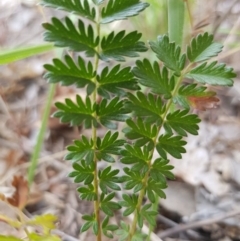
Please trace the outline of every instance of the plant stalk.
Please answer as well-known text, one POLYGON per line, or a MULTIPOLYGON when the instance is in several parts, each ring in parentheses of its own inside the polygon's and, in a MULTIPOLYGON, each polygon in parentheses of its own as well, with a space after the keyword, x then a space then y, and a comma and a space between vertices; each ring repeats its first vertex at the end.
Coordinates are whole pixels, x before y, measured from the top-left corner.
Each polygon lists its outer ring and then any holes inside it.
MULTIPOLYGON (((102 239, 101 223, 100 216, 100 204, 98 186, 99 188, 98 172, 98 168, 97 166, 98 162, 95 152, 94 154, 94 163, 95 167, 94 172, 94 182, 93 180, 94 186, 94 190, 96 195, 96 199, 94 202, 94 210, 95 216, 97 223, 98 226, 97 241, 101 241, 102 239)), ((96 150, 97 134, 97 127, 93 126, 92 133, 92 137, 94 145, 93 147, 95 151, 96 150)), ((92 99, 93 103, 96 103, 97 99, 97 89, 96 87, 92 95, 92 99)), ((100 36, 100 25, 99 21, 100 15, 100 10, 98 14, 97 31, 97 36, 100 36)), ((97 71, 99 63, 99 59, 97 55, 96 54, 95 61, 95 70, 97 71)), ((96 110, 93 115, 94 115, 95 118, 97 118, 97 115, 96 110)), ((94 81, 94 82, 97 86, 97 81, 95 76, 94 81)), ((100 46, 98 44, 97 48, 97 52, 99 52, 99 50, 100 46)))

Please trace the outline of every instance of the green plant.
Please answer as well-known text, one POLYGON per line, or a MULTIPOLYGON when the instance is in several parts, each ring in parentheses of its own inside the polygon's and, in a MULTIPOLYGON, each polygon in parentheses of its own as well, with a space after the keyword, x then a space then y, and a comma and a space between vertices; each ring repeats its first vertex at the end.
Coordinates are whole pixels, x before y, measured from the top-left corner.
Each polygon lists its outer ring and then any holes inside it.
MULTIPOLYGON (((59 83, 66 86, 73 85, 79 88, 86 88, 86 98, 76 95, 76 102, 66 98, 65 103, 55 103, 58 110, 54 115, 63 122, 76 126, 82 125, 86 128, 92 128, 92 137, 83 136, 67 148, 68 152, 65 159, 73 162, 73 171, 69 175, 77 183, 82 183, 78 190, 80 198, 93 202, 95 212, 83 216, 85 222, 81 229, 82 233, 91 227, 98 241, 102 240, 102 235, 112 238, 114 232, 120 236, 120 240, 145 240, 147 236, 140 231, 145 221, 154 228, 157 211, 153 206, 159 198, 165 198, 164 190, 167 186, 167 179, 174 179, 172 172, 173 167, 169 163, 169 156, 181 159, 185 149, 186 142, 183 138, 190 134, 197 135, 199 119, 197 115, 190 113, 191 107, 202 110, 217 101, 216 93, 208 90, 207 85, 213 85, 232 86, 235 75, 232 69, 216 62, 207 62, 221 51, 223 45, 213 42, 213 36, 207 33, 195 37, 187 47, 186 53, 174 42, 170 41, 168 35, 158 36, 156 41, 149 41, 149 46, 159 60, 152 63, 147 59, 138 59, 134 67, 125 67, 115 62, 125 62, 125 57, 134 58, 139 57, 139 53, 147 51, 148 47, 140 40, 142 34, 135 31, 128 33, 124 31, 113 31, 103 37, 101 33, 101 25, 124 19, 137 15, 149 5, 138 0, 82 0, 42 0, 42 4, 46 6, 72 12, 79 17, 76 27, 67 16, 63 21, 53 17, 51 23, 44 23, 45 32, 44 37, 46 41, 52 42, 58 47, 64 47, 75 54, 72 58, 68 53, 64 59, 54 59, 52 64, 48 64, 44 66, 47 71, 45 76, 49 83, 59 83), (111 218, 115 212, 123 207, 123 216, 128 216, 133 213, 134 219, 130 224, 121 220, 120 225, 112 223, 111 218), (119 126, 115 122, 124 122, 127 126, 123 129, 126 139, 118 139, 119 131, 111 132, 119 126), (114 198, 117 192, 121 190, 121 182, 123 187, 122 199, 118 202, 114 198), (122 162, 124 174, 120 175, 119 169, 115 166, 115 162, 122 162), (106 134, 98 137, 98 128, 107 128, 106 134), (106 168, 99 169, 97 163, 101 161, 106 161, 106 168), (85 52, 84 57, 76 53, 85 52), (154 151, 158 153, 158 157, 154 156, 154 151), (144 197, 148 200, 145 204, 144 197)), ((176 43, 181 43, 180 36, 176 43)))

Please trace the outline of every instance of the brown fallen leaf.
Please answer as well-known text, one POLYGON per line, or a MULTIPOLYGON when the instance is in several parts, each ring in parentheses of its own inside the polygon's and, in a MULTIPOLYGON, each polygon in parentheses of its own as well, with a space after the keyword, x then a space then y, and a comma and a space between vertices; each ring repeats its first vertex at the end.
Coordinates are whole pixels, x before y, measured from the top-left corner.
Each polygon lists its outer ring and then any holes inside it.
POLYGON ((12 186, 15 187, 15 191, 12 197, 6 199, 11 205, 20 208, 18 209, 23 209, 25 206, 27 202, 28 198, 29 190, 27 181, 22 177, 24 176, 15 176, 13 177, 12 186))
POLYGON ((218 105, 219 99, 217 97, 213 96, 189 96, 187 98, 191 106, 195 109, 202 111, 206 111, 206 109, 212 109, 217 107, 218 105))

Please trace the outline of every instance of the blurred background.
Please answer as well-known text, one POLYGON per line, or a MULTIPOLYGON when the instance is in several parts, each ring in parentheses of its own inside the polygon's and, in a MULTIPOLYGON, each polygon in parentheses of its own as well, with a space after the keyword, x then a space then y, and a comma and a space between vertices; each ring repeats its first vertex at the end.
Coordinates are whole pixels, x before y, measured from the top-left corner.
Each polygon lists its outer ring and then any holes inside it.
MULTIPOLYGON (((172 241, 179 240, 219 240, 223 241, 240 240, 240 105, 240 81, 238 75, 232 88, 218 87, 214 88, 221 100, 217 108, 198 113, 202 119, 199 135, 188 137, 187 153, 183 155, 183 160, 170 160, 175 167, 174 172, 176 180, 169 183, 169 187, 166 191, 167 199, 161 200, 155 233, 164 240, 172 241), (183 231, 174 229, 178 223, 184 223, 183 231)), ((0 193, 10 197, 18 187, 12 185, 13 176, 27 177, 29 170, 31 158, 36 141, 46 103, 49 86, 43 78, 44 73, 43 64, 50 63, 52 58, 61 56, 63 52, 59 49, 53 49, 42 54, 7 64, 0 65, 0 193)), ((59 123, 57 119, 49 118, 43 142, 34 176, 34 180, 26 207, 26 214, 33 215, 45 213, 53 213, 59 217, 58 229, 68 235, 67 241, 76 236, 80 240, 94 240, 90 233, 79 234, 82 213, 92 209, 91 204, 79 200, 75 185, 67 176, 71 169, 70 163, 63 161, 66 145, 70 144, 73 139, 77 139, 84 130, 59 123)), ((185 23, 183 49, 189 40, 198 34, 207 31, 215 35, 215 41, 224 44, 223 52, 215 59, 234 68, 239 75, 240 66, 240 0, 189 0, 185 23)), ((43 44, 43 32, 42 23, 50 20, 52 16, 64 17, 66 13, 41 7, 36 0, 0 0, 0 63, 4 49, 13 50, 20 47, 43 44)), ((166 0, 144 0, 152 5, 139 16, 131 19, 131 24, 127 21, 121 21, 107 26, 104 30, 117 29, 137 30, 143 33, 143 41, 155 40, 157 36, 167 32, 167 5, 166 0)), ((80 91, 74 88, 56 86, 51 108, 51 114, 55 110, 53 102, 62 101, 66 98, 73 98, 80 91)), ((17 230, 4 225, 0 221, 0 234, 6 234, 19 235, 17 230)), ((0 202, 0 213, 12 216, 11 211, 0 202)))

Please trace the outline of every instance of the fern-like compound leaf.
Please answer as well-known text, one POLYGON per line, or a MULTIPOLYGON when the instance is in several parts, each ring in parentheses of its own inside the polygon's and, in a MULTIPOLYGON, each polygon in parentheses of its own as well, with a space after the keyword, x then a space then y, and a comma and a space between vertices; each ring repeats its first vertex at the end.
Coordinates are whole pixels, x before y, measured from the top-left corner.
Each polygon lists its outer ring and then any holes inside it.
POLYGON ((182 157, 181 153, 186 153, 186 151, 184 147, 182 146, 186 145, 187 142, 182 140, 182 136, 174 136, 170 134, 164 134, 166 135, 161 135, 158 140, 158 142, 156 146, 156 148, 159 154, 163 159, 167 159, 167 154, 169 154, 178 159, 181 159, 182 157))
POLYGON ((120 69, 120 65, 115 65, 110 71, 108 67, 106 67, 102 70, 101 74, 97 76, 97 80, 99 84, 98 91, 99 94, 105 98, 110 99, 110 93, 114 94, 118 96, 123 96, 127 95, 125 89, 130 90, 138 90, 139 88, 137 84, 136 79, 131 72, 131 68, 127 67, 120 69))
MULTIPOLYGON (((115 194, 113 191, 112 193, 111 193, 107 195, 106 196, 103 192, 101 195, 100 200, 100 207, 103 212, 107 215, 111 217, 114 216, 114 211, 115 211, 121 208, 121 206, 117 203, 113 201, 110 201, 114 198, 115 194)), ((103 222, 102 227, 104 224, 103 222)))
POLYGON ((83 123, 86 128, 90 128, 92 125, 97 126, 97 122, 93 115, 95 108, 95 106, 93 106, 89 97, 86 98, 86 103, 84 103, 82 99, 78 94, 76 98, 76 103, 75 103, 70 99, 65 99, 65 104, 58 102, 55 104, 58 109, 58 111, 54 113, 54 117, 60 118, 61 123, 69 123, 73 126, 77 126, 82 124, 83 123))
POLYGON ((81 161, 84 159, 87 165, 91 165, 89 164, 93 163, 94 153, 93 146, 93 142, 92 140, 88 140, 83 134, 82 136, 82 140, 75 140, 73 145, 67 147, 68 151, 67 155, 65 157, 66 160, 71 160, 72 162, 76 162, 81 161))
MULTIPOLYGON (((142 219, 146 219, 148 223, 152 225, 153 227, 156 223, 156 216, 158 213, 158 212, 153 210, 152 208, 152 204, 149 203, 149 204, 144 205, 140 211, 139 215, 142 219)), ((143 222, 139 222, 139 218, 138 220, 138 224, 141 229, 143 226, 143 222)))
POLYGON ((217 85, 228 86, 232 86, 233 82, 232 78, 236 77, 236 74, 234 73, 232 68, 228 68, 225 64, 217 64, 217 60, 207 65, 207 63, 206 62, 196 67, 189 72, 185 77, 193 79, 200 83, 204 84, 217 85))
POLYGON ((117 61, 125 61, 124 55, 126 57, 137 57, 139 56, 138 52, 143 52, 147 51, 147 48, 144 43, 138 40, 141 38, 141 34, 136 31, 131 32, 125 35, 125 31, 121 31, 115 35, 115 32, 111 32, 107 37, 103 37, 101 44, 102 51, 100 54, 100 58, 105 61, 108 61, 109 59, 113 59, 117 61))
POLYGON ((131 170, 135 172, 140 172, 141 170, 144 172, 146 172, 148 168, 147 165, 147 164, 150 159, 149 153, 146 147, 142 149, 139 147, 135 145, 134 146, 126 145, 125 148, 125 150, 121 152, 122 156, 121 160, 120 161, 125 164, 129 165, 133 164, 131 170))
POLYGON ((94 38, 94 33, 93 28, 90 24, 86 30, 85 27, 84 22, 79 19, 78 22, 78 27, 76 28, 71 20, 67 17, 65 19, 65 26, 60 20, 56 18, 52 18, 52 24, 48 23, 44 23, 43 26, 47 31, 44 34, 44 39, 45 41, 54 42, 54 45, 58 47, 66 47, 71 50, 73 51, 80 52, 86 52, 86 56, 92 57, 96 53, 95 48, 98 45, 99 41, 99 37, 94 38))
MULTIPOLYGON (((123 213, 124 216, 128 216, 129 215, 135 211, 138 200, 137 196, 134 194, 130 196, 126 194, 123 194, 122 196, 123 200, 119 201, 119 203, 121 206, 126 208, 124 212, 123 213)), ((126 231, 127 229, 127 227, 125 223, 124 228, 126 231)), ((121 226, 123 226, 123 223, 121 223, 121 226)))
POLYGON ((99 161, 100 160, 104 160, 111 163, 115 162, 114 157, 113 159, 112 155, 120 155, 122 148, 125 142, 124 140, 117 140, 119 132, 115 132, 113 135, 109 130, 104 137, 103 139, 97 138, 97 150, 96 155, 99 161))
POLYGON ((117 127, 116 123, 112 122, 115 121, 120 121, 120 122, 124 121, 128 118, 127 113, 131 112, 125 108, 124 107, 124 100, 119 100, 118 96, 117 98, 116 96, 115 98, 108 102, 106 99, 103 99, 97 107, 97 115, 99 118, 100 123, 104 126, 110 129, 116 129, 117 127))
POLYGON ((67 176, 74 178, 74 182, 76 183, 80 183, 82 182, 86 185, 90 184, 92 183, 94 179, 94 174, 93 176, 94 171, 94 167, 93 162, 89 165, 86 165, 85 161, 83 160, 82 159, 81 164, 75 163, 72 165, 74 170, 73 172, 69 173, 69 175, 67 176))
POLYGON ((209 35, 207 32, 203 34, 200 34, 196 37, 192 39, 190 46, 187 47, 187 53, 188 59, 192 62, 198 62, 210 59, 210 58, 218 55, 222 50, 223 46, 222 44, 213 42, 213 35, 209 35))
POLYGON ((155 61, 152 65, 148 59, 144 59, 143 61, 138 60, 136 63, 136 67, 134 67, 133 72, 135 76, 139 79, 139 83, 145 86, 150 87, 153 92, 163 96, 167 99, 171 98, 172 95, 171 92, 174 88, 175 84, 174 77, 170 78, 169 77, 167 68, 164 67, 161 72, 159 65, 160 64, 155 61))
POLYGON ((157 135, 157 127, 156 125, 152 125, 149 123, 145 123, 142 119, 138 118, 136 122, 130 119, 126 120, 128 127, 124 128, 123 131, 124 132, 126 137, 131 140, 137 140, 135 143, 136 146, 142 146, 147 144, 151 145, 152 148, 154 143, 152 139, 157 135))
POLYGON ((148 180, 146 190, 147 195, 149 199, 152 203, 155 203, 155 194, 156 194, 161 198, 166 198, 166 196, 163 190, 163 189, 167 188, 167 187, 166 183, 164 183, 158 182, 153 179, 150 177, 148 180))
POLYGON ((164 36, 159 36, 155 42, 154 41, 150 41, 149 43, 151 48, 156 54, 159 59, 163 62, 165 66, 174 71, 177 76, 179 76, 181 71, 184 68, 186 60, 186 55, 181 55, 181 48, 174 43, 169 41, 169 37, 166 35, 162 35, 164 36))
POLYGON ((97 200, 96 199, 97 197, 95 192, 94 187, 91 183, 90 185, 82 187, 80 187, 76 190, 80 193, 80 198, 84 200, 91 201, 97 200))
POLYGON ((150 5, 148 3, 144 3, 138 0, 109 0, 107 6, 102 9, 102 18, 101 23, 104 24, 109 23, 114 21, 119 20, 127 19, 128 17, 135 16, 137 15, 147 7, 150 5))
POLYGON ((129 100, 130 101, 127 101, 125 105, 128 110, 133 112, 134 115, 138 117, 143 118, 146 122, 147 123, 154 123, 158 125, 161 125, 162 121, 162 117, 160 116, 164 113, 165 109, 165 106, 162 101, 160 97, 156 97, 156 98, 150 93, 146 96, 141 92, 137 92, 137 96, 134 95, 130 93, 128 94, 129 100))
POLYGON ((168 114, 166 118, 166 120, 164 124, 164 127, 167 132, 172 134, 172 130, 173 130, 178 134, 182 136, 187 136, 187 132, 191 134, 196 135, 198 134, 199 127, 198 124, 200 121, 200 120, 197 115, 193 114, 188 114, 189 110, 178 110, 176 111, 168 114))
POLYGON ((101 169, 98 174, 99 180, 99 186, 100 188, 104 194, 108 194, 110 188, 111 189, 117 191, 121 190, 120 186, 115 183, 121 183, 122 181, 117 175, 119 172, 119 170, 111 170, 111 166, 110 166, 101 171, 101 169))
POLYGON ((41 5, 45 6, 70 12, 80 16, 85 17, 93 21, 95 20, 96 12, 95 8, 90 8, 89 4, 89 0, 47 0, 42 0, 41 3, 41 5))
POLYGON ((174 179, 174 176, 172 172, 171 171, 174 167, 171 165, 169 165, 169 161, 161 158, 157 158, 154 162, 152 166, 150 173, 151 178, 157 182, 164 183, 166 183, 166 178, 173 179, 174 179))
POLYGON ((73 60, 69 55, 65 55, 65 63, 59 59, 53 59, 53 63, 52 65, 48 64, 44 65, 45 69, 48 70, 44 77, 47 78, 49 83, 59 83, 64 86, 67 86, 75 84, 77 88, 82 88, 86 86, 87 86, 88 94, 92 94, 90 93, 95 89, 95 85, 92 80, 95 77, 96 73, 93 69, 92 63, 89 61, 87 65, 84 60, 84 59, 79 56, 78 58, 78 62, 76 64, 73 60))

